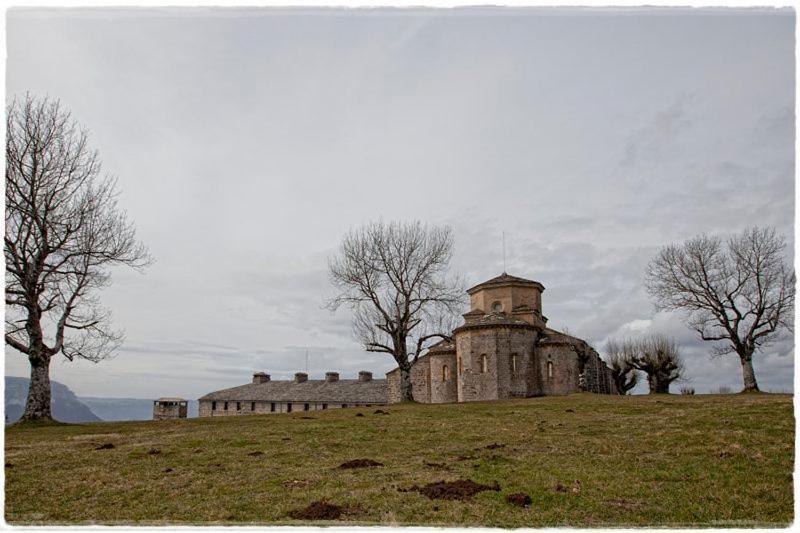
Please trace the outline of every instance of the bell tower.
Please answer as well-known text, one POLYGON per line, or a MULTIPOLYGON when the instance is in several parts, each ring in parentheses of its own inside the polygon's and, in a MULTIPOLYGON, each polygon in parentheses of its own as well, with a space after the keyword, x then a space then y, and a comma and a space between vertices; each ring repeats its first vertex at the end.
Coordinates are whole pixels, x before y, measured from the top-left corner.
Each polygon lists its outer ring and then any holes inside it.
POLYGON ((470 313, 482 312, 486 314, 504 314, 511 317, 523 320, 534 326, 544 327, 547 320, 542 314, 542 306, 541 295, 545 287, 539 282, 509 275, 505 272, 501 275, 479 284, 467 290, 470 297, 470 313))

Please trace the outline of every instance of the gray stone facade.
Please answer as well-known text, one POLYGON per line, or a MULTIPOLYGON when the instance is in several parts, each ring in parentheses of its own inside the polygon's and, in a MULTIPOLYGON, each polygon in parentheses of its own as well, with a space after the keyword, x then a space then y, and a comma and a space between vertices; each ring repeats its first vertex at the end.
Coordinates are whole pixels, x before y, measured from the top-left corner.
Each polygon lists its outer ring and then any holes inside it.
POLYGON ((181 398, 173 398, 163 397, 154 401, 153 408, 153 419, 156 420, 186 418, 188 411, 188 405, 186 400, 181 398))
POLYGON ((371 372, 361 371, 357 379, 339 379, 339 374, 335 372, 327 372, 324 380, 309 380, 306 373, 296 373, 294 380, 272 380, 269 374, 258 372, 254 374, 251 383, 210 393, 199 399, 199 416, 234 416, 252 414, 272 414, 379 405, 387 404, 387 380, 373 379, 371 372))
MULTIPOLYGON (((464 402, 563 394, 585 391, 606 394, 617 393, 608 368, 596 352, 583 340, 546 327, 547 318, 541 312, 541 295, 545 288, 540 283, 505 274, 469 289, 471 310, 464 315, 464 324, 453 331, 452 340, 443 341, 433 347, 412 366, 411 377, 414 400, 424 403, 464 402)), ((387 373, 389 402, 400 402, 400 381, 399 368, 387 373)))

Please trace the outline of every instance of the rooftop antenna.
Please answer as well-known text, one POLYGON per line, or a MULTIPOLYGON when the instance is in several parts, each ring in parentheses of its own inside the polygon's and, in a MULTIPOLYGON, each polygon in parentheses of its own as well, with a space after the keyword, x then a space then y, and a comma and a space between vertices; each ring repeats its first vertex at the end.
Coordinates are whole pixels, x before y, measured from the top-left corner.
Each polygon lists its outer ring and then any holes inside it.
POLYGON ((308 372, 308 349, 306 349, 305 360, 305 369, 306 375, 308 372))
POLYGON ((503 229, 502 233, 502 237, 503 257, 503 274, 507 274, 506 261, 506 252, 505 237, 505 233, 503 229))

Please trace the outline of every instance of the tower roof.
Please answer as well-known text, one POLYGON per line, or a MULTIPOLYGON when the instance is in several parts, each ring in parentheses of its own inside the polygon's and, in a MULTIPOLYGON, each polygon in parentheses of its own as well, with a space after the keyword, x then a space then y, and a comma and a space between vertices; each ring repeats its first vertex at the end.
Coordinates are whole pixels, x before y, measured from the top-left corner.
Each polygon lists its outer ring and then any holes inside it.
POLYGON ((505 272, 498 276, 474 286, 466 291, 470 295, 479 290, 491 287, 495 287, 507 285, 528 286, 534 287, 544 292, 544 286, 539 282, 509 275, 505 272))

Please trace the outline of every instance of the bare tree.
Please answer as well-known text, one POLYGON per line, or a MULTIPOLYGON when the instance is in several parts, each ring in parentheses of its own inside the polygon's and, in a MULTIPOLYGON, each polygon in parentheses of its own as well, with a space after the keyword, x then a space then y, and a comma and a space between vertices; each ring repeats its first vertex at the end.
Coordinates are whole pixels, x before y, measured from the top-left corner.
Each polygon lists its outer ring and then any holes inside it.
POLYGON ((609 365, 612 378, 620 395, 625 395, 638 384, 639 372, 633 363, 635 355, 632 343, 627 340, 619 341, 615 339, 610 339, 606 345, 606 361, 609 365))
POLYGON ((703 340, 716 342, 712 352, 714 356, 732 353, 738 354, 743 370, 744 391, 757 391, 758 387, 752 363, 753 355, 761 348, 770 343, 781 329, 792 331, 795 289, 795 272, 784 258, 785 240, 771 228, 754 228, 747 229, 724 242, 721 238, 702 235, 682 243, 664 247, 650 264, 646 276, 646 286, 659 310, 683 310, 688 316, 688 325, 698 333, 703 340))
POLYGON ((447 272, 453 248, 452 231, 447 227, 430 227, 419 222, 385 224, 378 221, 350 231, 344 238, 337 253, 329 259, 329 278, 339 293, 327 302, 328 308, 335 310, 344 305, 352 309, 354 316, 353 329, 356 337, 367 351, 391 354, 400 369, 401 397, 403 401, 414 401, 410 376, 411 366, 425 350, 438 340, 450 338, 455 319, 464 302, 464 288, 461 281, 447 272))
POLYGON ((663 393, 668 394, 670 385, 674 381, 684 379, 685 369, 684 364, 676 341, 661 334, 651 334, 631 341, 628 350, 632 354, 631 363, 635 368, 644 372, 647 376, 650 394, 663 393))
POLYGON ((115 180, 102 172, 97 152, 89 148, 87 131, 82 130, 57 100, 27 97, 11 102, 7 110, 5 249, 6 275, 6 344, 26 355, 31 365, 30 385, 23 420, 51 419, 51 399, 49 369, 51 358, 60 353, 69 360, 81 358, 96 362, 108 357, 122 340, 122 333, 110 327, 108 311, 99 304, 96 291, 110 283, 109 267, 118 263, 140 269, 151 261, 147 251, 136 239, 133 226, 117 206, 115 180))

